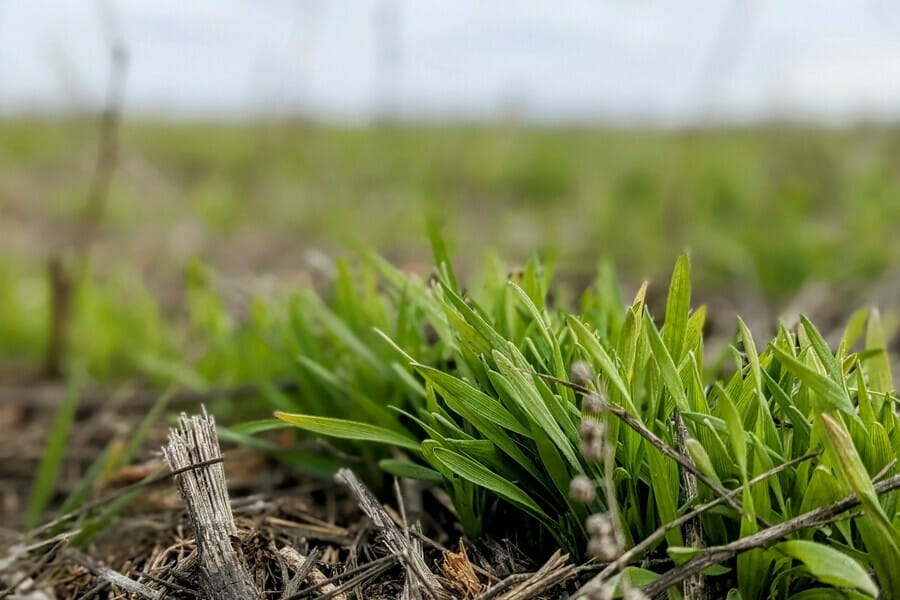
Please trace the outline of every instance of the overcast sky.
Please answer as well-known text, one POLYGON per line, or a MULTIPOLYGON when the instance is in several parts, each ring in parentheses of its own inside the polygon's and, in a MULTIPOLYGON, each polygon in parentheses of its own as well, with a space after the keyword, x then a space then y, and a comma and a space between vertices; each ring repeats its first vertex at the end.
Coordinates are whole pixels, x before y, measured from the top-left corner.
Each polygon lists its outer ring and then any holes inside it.
MULTIPOLYGON (((679 122, 708 118, 740 120, 785 116, 838 122, 863 118, 896 119, 900 116, 900 3, 895 0, 763 0, 759 1, 525 0, 111 0, 115 20, 129 51, 125 106, 128 113, 183 118, 237 118, 303 112, 330 119, 364 120, 386 109, 405 117, 491 118, 511 113, 534 120, 575 120, 679 122)), ((101 104, 110 68, 99 3, 92 0, 0 0, 0 112, 91 110, 101 104)))

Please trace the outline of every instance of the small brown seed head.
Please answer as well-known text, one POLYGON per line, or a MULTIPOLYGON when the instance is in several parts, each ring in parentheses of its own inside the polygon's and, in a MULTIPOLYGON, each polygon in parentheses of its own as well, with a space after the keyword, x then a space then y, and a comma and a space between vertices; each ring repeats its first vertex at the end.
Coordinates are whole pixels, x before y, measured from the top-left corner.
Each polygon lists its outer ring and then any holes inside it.
POLYGON ((588 542, 586 551, 589 556, 596 558, 603 562, 610 562, 622 555, 619 546, 612 539, 606 538, 591 538, 588 542))
POLYGON ((593 371, 587 362, 579 360, 572 364, 570 370, 570 378, 571 382, 579 386, 586 387, 592 383, 594 376, 593 371))
POLYGON ((606 409, 606 400, 598 393, 592 392, 583 395, 583 411, 589 413, 593 413, 595 414, 604 412, 606 409))
POLYGON ((582 503, 591 503, 596 497, 596 490, 594 482, 584 475, 576 475, 571 481, 569 491, 570 497, 575 500, 582 503))
POLYGON ((592 537, 610 537, 614 535, 614 525, 611 518, 608 514, 599 513, 588 516, 585 525, 588 532, 592 537))

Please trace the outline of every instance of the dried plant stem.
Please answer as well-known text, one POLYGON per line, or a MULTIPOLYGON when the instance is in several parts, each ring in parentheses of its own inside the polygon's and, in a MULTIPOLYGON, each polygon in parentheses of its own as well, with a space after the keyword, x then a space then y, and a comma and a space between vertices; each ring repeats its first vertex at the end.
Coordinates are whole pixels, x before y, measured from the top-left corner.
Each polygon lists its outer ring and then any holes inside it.
POLYGON ((337 587, 334 587, 331 593, 340 593, 346 590, 351 589, 357 584, 370 578, 375 574, 383 572, 393 566, 398 561, 396 556, 388 555, 374 560, 365 564, 352 568, 328 578, 318 583, 313 584, 286 597, 282 600, 299 600, 318 590, 341 579, 352 575, 353 577, 337 587))
MULTIPOLYGON (((686 579, 683 586, 683 595, 686 600, 705 600, 708 596, 708 591, 705 584, 705 578, 702 573, 697 573, 686 579)), ((703 548, 705 544, 702 529, 702 525, 698 516, 685 522, 683 528, 684 537, 688 546, 695 548, 703 548)), ((698 492, 696 478, 692 473, 686 470, 680 470, 680 477, 682 497, 684 503, 691 503, 697 496, 698 492)), ((691 458, 687 452, 685 443, 688 437, 688 432, 680 412, 676 410, 674 416, 676 430, 675 435, 678 451, 685 456, 691 458)))
MULTIPOLYGON (((310 558, 304 556, 291 546, 284 546, 278 551, 288 568, 295 573, 302 573, 308 569, 308 575, 306 576, 313 585, 321 584, 321 594, 335 592, 336 586, 331 583, 327 582, 327 578, 316 566, 306 565, 310 558)), ((338 592, 332 597, 336 600, 346 600, 346 595, 338 592)))
MULTIPOLYGON (((663 592, 668 588, 709 567, 727 560, 740 553, 772 544, 801 529, 824 525, 839 519, 842 513, 859 505, 861 501, 854 493, 840 500, 801 515, 725 545, 708 548, 681 566, 665 573, 656 580, 641 590, 651 598, 663 592)), ((900 475, 896 475, 874 485, 876 493, 881 494, 900 488, 900 475)))
POLYGON ((62 375, 72 318, 73 300, 75 289, 86 271, 89 254, 108 204, 111 183, 118 161, 118 132, 121 118, 128 53, 114 14, 112 0, 98 2, 110 59, 110 67, 106 103, 98 123, 99 139, 93 175, 85 202, 82 225, 77 234, 73 248, 74 258, 77 264, 68 265, 60 253, 53 254, 48 265, 48 280, 50 287, 51 314, 43 369, 46 377, 58 378, 62 375))
POLYGON ((496 598, 500 600, 525 600, 537 597, 554 587, 577 575, 577 568, 568 561, 568 556, 557 550, 540 569, 533 573, 522 573, 510 575, 476 597, 474 600, 490 600, 496 598))
POLYGON ((350 469, 343 468, 335 476, 335 480, 347 486, 355 497, 361 509, 374 523, 380 531, 389 550, 401 558, 407 571, 407 576, 413 589, 419 589, 426 597, 437 598, 447 597, 446 592, 426 564, 421 552, 421 546, 413 544, 409 535, 402 533, 389 515, 369 490, 350 469))
MULTIPOLYGON (((232 516, 223 466, 218 462, 202 468, 185 471, 175 477, 196 538, 204 590, 208 597, 226 600, 262 599, 263 595, 255 586, 236 542, 238 532, 232 516)), ((208 461, 221 458, 214 419, 204 411, 203 415, 189 417, 182 412, 179 429, 170 430, 168 443, 163 448, 163 453, 171 469, 181 469, 202 461, 208 461)))

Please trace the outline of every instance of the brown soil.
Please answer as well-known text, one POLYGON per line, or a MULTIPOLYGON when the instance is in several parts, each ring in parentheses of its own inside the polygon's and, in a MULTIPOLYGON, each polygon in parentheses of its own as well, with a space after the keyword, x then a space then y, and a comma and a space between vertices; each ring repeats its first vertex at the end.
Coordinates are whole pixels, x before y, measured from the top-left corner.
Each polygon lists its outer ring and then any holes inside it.
MULTIPOLYGON (((113 522, 87 544, 76 544, 78 530, 90 521, 66 517, 56 529, 45 525, 28 535, 21 533, 30 485, 37 466, 54 411, 39 408, 57 402, 63 391, 57 384, 8 387, 0 397, 0 516, 0 597, 58 600, 81 598, 138 598, 97 575, 103 566, 172 599, 202 597, 195 540, 175 486, 157 452, 165 437, 165 427, 155 428, 135 464, 106 475, 100 488, 94 491, 84 515, 96 515, 134 489, 140 490, 137 499, 113 522), (156 473, 155 483, 140 482, 156 473)), ((346 489, 334 483, 302 476, 250 448, 225 450, 224 461, 239 536, 238 544, 257 587, 269 598, 399 599, 407 576, 400 557, 389 552, 379 532, 346 489)), ((393 520, 421 544, 425 561, 451 598, 559 598, 574 581, 575 569, 564 558, 552 557, 541 572, 530 577, 540 566, 508 541, 479 540, 475 545, 462 539, 448 499, 437 489, 418 488, 413 503, 424 507, 420 514, 409 514, 395 498, 384 506, 393 520), (420 515, 422 533, 403 525, 420 515)), ((104 403, 100 392, 86 394, 71 434, 67 456, 57 486, 56 504, 76 486, 91 462, 113 438, 127 439, 146 407, 140 392, 125 389, 104 403)), ((197 399, 181 398, 185 406, 197 399)))

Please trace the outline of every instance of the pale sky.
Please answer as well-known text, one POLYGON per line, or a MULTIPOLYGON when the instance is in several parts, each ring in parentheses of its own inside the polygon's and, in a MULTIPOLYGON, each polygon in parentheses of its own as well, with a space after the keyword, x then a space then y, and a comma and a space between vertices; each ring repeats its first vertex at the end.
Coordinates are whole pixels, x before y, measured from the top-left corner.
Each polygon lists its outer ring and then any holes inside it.
MULTIPOLYGON (((364 121, 386 107, 405 118, 488 119, 514 112, 520 117, 541 121, 579 121, 677 123, 707 118, 742 121, 782 116, 829 122, 900 118, 900 3, 895 0, 720 0, 553 0, 454 0, 110 0, 130 56, 124 104, 128 114, 183 118, 250 118, 301 111, 325 119, 364 121)), ((109 71, 99 4, 96 0, 0 0, 0 113, 93 110, 101 104, 109 71)))

